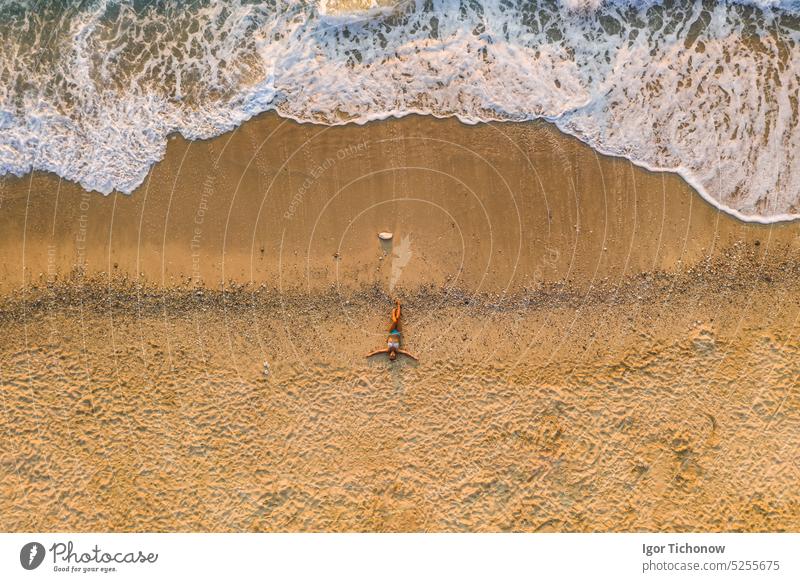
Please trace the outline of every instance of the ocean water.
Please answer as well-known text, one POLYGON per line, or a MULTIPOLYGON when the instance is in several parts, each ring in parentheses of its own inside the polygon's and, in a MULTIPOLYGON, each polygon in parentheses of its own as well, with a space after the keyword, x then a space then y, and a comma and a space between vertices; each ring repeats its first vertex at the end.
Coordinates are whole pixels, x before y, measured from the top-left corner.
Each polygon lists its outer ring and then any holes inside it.
POLYGON ((176 131, 191 139, 208 138, 232 129, 254 115, 271 109, 299 121, 333 124, 356 123, 413 113, 457 117, 468 123, 495 120, 514 122, 543 118, 605 153, 623 156, 644 167, 678 172, 713 204, 746 220, 769 222, 800 217, 800 0, 424 0, 397 2, 366 0, 243 1, 32 1, 0 0, 0 174, 47 170, 99 192, 132 192, 145 178, 151 166, 164 156, 168 135, 176 131))

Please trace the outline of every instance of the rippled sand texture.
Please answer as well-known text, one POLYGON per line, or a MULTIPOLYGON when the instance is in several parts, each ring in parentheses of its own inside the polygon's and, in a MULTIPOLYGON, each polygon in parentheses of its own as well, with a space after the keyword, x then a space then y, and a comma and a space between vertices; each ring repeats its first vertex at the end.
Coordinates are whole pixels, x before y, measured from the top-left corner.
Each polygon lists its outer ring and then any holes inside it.
POLYGON ((134 195, 102 197, 40 173, 0 185, 0 530, 117 531, 496 531, 751 531, 800 530, 800 418, 798 317, 800 313, 800 228, 796 223, 763 227, 739 223, 706 205, 677 177, 644 172, 623 160, 606 159, 541 124, 463 126, 454 121, 411 118, 359 127, 311 127, 264 116, 221 138, 205 142, 173 141, 165 160, 134 195), (421 363, 367 361, 364 354, 384 345, 393 295, 404 298, 404 339, 421 363), (381 230, 395 232, 390 244, 377 240, 381 230))
POLYGON ((1 524, 3 530, 440 531, 796 530, 800 527, 797 452, 800 441, 800 400, 796 389, 800 351, 796 338, 797 304, 770 310, 773 292, 765 285, 753 292, 728 294, 724 310, 713 299, 677 300, 671 306, 618 304, 570 309, 498 312, 475 307, 407 309, 409 347, 422 354, 421 364, 367 362, 360 357, 380 340, 352 332, 353 318, 370 330, 381 330, 386 314, 374 302, 337 306, 333 318, 300 309, 287 314, 174 308, 143 315, 54 311, 23 326, 4 325, 5 345, 0 360, 4 401, 1 524), (436 320, 458 324, 448 342, 436 320), (267 380, 261 370, 266 352, 273 364, 267 380), (331 342, 331 352, 323 352, 322 329, 331 342))

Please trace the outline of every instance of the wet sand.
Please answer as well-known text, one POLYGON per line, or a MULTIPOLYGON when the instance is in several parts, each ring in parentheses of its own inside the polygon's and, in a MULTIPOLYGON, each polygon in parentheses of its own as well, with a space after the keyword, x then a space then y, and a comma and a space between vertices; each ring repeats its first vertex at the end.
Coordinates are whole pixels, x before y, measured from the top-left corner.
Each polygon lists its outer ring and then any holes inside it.
POLYGON ((221 531, 797 531, 800 524, 797 454, 800 432, 798 316, 800 312, 800 224, 763 226, 739 223, 708 205, 676 176, 646 172, 623 160, 606 158, 544 124, 474 125, 415 117, 346 128, 300 125, 267 114, 222 137, 202 143, 172 139, 166 158, 133 195, 104 197, 43 174, 0 180, 0 376, 4 405, 0 514, 4 530, 221 531), (366 361, 362 355, 383 345, 393 296, 404 298, 404 341, 421 362, 366 361), (389 230, 392 241, 380 242, 376 233, 389 230))

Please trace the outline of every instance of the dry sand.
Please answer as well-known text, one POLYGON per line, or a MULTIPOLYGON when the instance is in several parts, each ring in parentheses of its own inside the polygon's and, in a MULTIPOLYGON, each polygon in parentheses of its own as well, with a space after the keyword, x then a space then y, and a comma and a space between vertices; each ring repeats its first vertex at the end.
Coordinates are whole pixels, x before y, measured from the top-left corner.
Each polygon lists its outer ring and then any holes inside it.
POLYGON ((349 127, 302 126, 267 114, 222 137, 202 143, 172 139, 166 158, 132 196, 100 196, 42 174, 0 181, 0 387, 3 397, 0 527, 5 530, 221 531, 418 531, 755 531, 800 529, 798 446, 800 442, 800 341, 800 224, 746 225, 717 212, 675 176, 645 172, 623 160, 605 158, 544 124, 462 125, 455 121, 412 118, 349 127), (384 344, 392 296, 405 299, 404 337, 421 362, 365 361, 363 354, 384 344), (395 234, 388 244, 376 238, 385 229, 395 234))

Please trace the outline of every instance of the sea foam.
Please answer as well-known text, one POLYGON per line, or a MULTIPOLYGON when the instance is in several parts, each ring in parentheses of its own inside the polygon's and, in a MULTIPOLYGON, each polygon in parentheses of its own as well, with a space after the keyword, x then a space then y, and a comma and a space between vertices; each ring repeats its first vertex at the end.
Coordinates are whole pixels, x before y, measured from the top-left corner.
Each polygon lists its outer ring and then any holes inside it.
POLYGON ((646 168, 678 172, 709 201, 745 220, 767 222, 796 218, 800 213, 800 140, 798 102, 800 83, 800 2, 795 0, 709 1, 605 0, 518 1, 436 0, 391 3, 372 0, 261 2, 135 3, 111 0, 54 5, 4 0, 0 6, 0 172, 21 175, 34 170, 49 170, 90 190, 131 192, 144 181, 151 166, 164 156, 168 134, 178 132, 190 139, 208 138, 229 130, 267 109, 298 121, 330 124, 357 123, 414 113, 457 117, 467 123, 545 119, 604 153, 625 157, 646 168))

